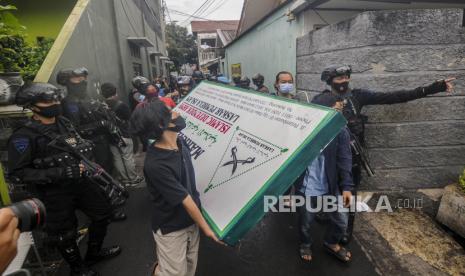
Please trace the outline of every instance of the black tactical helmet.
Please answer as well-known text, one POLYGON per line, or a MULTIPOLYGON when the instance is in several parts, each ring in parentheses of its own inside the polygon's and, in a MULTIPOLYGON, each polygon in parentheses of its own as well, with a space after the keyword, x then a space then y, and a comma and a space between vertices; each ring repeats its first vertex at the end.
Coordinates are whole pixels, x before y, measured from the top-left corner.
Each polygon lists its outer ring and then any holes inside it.
POLYGON ((335 77, 345 75, 349 77, 349 79, 352 72, 352 69, 350 65, 333 65, 328 67, 323 71, 321 76, 321 80, 325 82, 329 85, 331 85, 332 79, 335 77))
POLYGON ((83 76, 86 77, 88 76, 88 72, 87 68, 83 67, 79 67, 81 68, 71 69, 63 69, 58 72, 56 78, 56 82, 61 85, 66 86, 71 78, 74 77, 79 77, 83 76))
POLYGON ((132 79, 132 83, 133 87, 139 90, 143 88, 143 86, 145 86, 149 84, 150 82, 148 79, 142 76, 137 76, 132 79))
POLYGON ((192 77, 194 79, 204 79, 204 76, 202 72, 198 70, 197 70, 193 72, 192 77))
POLYGON ((15 103, 19 106, 27 107, 34 104, 38 102, 60 101, 65 97, 64 92, 60 89, 51 84, 45 83, 34 82, 24 87, 16 93, 15 103))
POLYGON ((264 76, 259 73, 258 73, 254 75, 252 79, 254 83, 258 82, 262 82, 263 84, 264 80, 264 76))
POLYGON ((250 80, 247 76, 243 76, 240 80, 240 85, 243 87, 249 87, 250 85, 250 80))

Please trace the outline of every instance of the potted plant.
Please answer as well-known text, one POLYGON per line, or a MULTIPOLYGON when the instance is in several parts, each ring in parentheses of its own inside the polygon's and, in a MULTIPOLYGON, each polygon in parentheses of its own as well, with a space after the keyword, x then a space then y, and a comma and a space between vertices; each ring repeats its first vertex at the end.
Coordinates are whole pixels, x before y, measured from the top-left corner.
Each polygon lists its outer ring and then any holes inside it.
POLYGON ((0 105, 5 105, 12 104, 16 92, 23 84, 20 72, 24 64, 25 52, 26 45, 24 38, 25 27, 21 25, 11 12, 17 9, 11 5, 4 6, 0 5, 0 105))
POLYGON ((436 217, 438 221, 445 225, 458 234, 463 237, 465 237, 465 169, 464 172, 460 175, 458 183, 446 186, 443 194, 438 212, 436 217))

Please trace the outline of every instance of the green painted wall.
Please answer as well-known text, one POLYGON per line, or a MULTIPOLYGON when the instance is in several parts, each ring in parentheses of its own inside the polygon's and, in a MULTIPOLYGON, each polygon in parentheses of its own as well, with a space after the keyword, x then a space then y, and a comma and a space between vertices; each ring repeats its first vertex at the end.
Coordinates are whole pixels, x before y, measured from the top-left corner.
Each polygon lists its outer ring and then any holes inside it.
POLYGON ((63 25, 77 1, 78 0, 11 0, 7 1, 1 1, 2 4, 10 4, 14 5, 19 9, 15 13, 22 25, 26 26, 29 42, 35 43, 36 37, 41 36, 53 38, 56 38, 63 25))
POLYGON ((259 73, 265 76, 265 84, 271 91, 274 90, 273 85, 273 80, 277 72, 282 71, 291 71, 295 76, 296 62, 296 37, 300 36, 304 27, 303 20, 296 20, 292 22, 286 22, 287 17, 283 15, 289 7, 285 6, 270 16, 263 22, 250 31, 233 44, 226 48, 225 65, 225 69, 231 79, 231 64, 241 63, 242 76, 246 75, 251 79, 254 74, 259 73))

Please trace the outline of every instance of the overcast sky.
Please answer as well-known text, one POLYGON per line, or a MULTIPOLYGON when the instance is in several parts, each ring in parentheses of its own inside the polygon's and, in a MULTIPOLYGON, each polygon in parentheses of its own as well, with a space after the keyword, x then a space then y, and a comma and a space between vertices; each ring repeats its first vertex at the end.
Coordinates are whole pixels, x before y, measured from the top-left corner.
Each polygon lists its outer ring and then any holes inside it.
MULTIPOLYGON (((205 1, 208 1, 204 7, 209 7, 205 10, 200 12, 197 16, 213 20, 239 20, 242 10, 243 0, 165 0, 167 6, 170 12, 166 19, 168 23, 171 16, 171 20, 176 21, 182 25, 185 26, 189 25, 189 23, 185 21, 189 17, 177 14, 176 15, 176 11, 185 13, 190 14, 194 13, 205 1)), ((196 20, 202 20, 197 18, 191 18, 187 21, 196 20)))

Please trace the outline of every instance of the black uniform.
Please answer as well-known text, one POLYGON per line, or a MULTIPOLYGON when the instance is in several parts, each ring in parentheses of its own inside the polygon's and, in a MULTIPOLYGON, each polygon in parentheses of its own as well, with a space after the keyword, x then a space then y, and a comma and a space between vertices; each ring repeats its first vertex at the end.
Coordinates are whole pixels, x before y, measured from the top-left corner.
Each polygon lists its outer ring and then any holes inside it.
POLYGON ((62 255, 73 268, 80 268, 83 264, 76 243, 76 232, 77 222, 75 210, 80 209, 92 220, 89 229, 89 245, 88 252, 99 252, 105 236, 112 212, 112 208, 107 198, 101 189, 96 185, 79 176, 79 160, 74 159, 62 151, 48 145, 55 137, 63 135, 69 144, 85 152, 91 153, 92 144, 85 140, 81 139, 70 123, 66 118, 59 116, 54 124, 46 125, 32 119, 28 120, 24 125, 15 130, 8 142, 8 165, 11 178, 26 184, 30 192, 43 201, 47 209, 46 226, 46 232, 55 239, 62 255))
MULTIPOLYGON (((447 88, 445 81, 439 81, 425 87, 421 87, 411 90, 404 90, 389 92, 376 92, 364 89, 354 89, 343 94, 336 93, 336 95, 344 100, 343 114, 348 122, 348 126, 351 133, 356 136, 362 145, 365 146, 365 139, 364 135, 365 127, 368 117, 362 114, 362 107, 369 105, 373 105, 392 104, 403 103, 425 97, 429 95, 445 91, 447 88)), ((361 166, 360 158, 357 156, 353 156, 353 171, 354 183, 357 187, 361 181, 361 166)), ((329 90, 326 90, 322 93, 329 93, 329 90)))
POLYGON ((79 132, 80 135, 85 139, 91 140, 95 145, 93 152, 94 153, 95 161, 104 168, 106 172, 111 172, 113 165, 111 152, 109 145, 113 142, 109 132, 109 128, 107 124, 110 124, 107 117, 102 111, 102 109, 107 108, 103 103, 87 98, 79 98, 68 96, 62 103, 64 116, 69 119, 79 132))
MULTIPOLYGON (((411 90, 404 90, 389 92, 375 92, 370 90, 360 89, 354 89, 343 94, 336 93, 326 90, 322 93, 335 93, 337 97, 342 97, 344 103, 343 114, 347 121, 350 132, 360 142, 361 146, 365 146, 365 124, 369 118, 362 114, 362 108, 367 105, 395 104, 399 103, 403 103, 425 97, 429 95, 441 92, 446 91, 447 87, 445 81, 439 81, 425 87, 421 87, 411 90)), ((352 167, 353 181, 356 188, 362 181, 362 161, 361 156, 352 151, 352 167)), ((355 216, 355 212, 350 212, 348 221, 347 234, 344 239, 344 242, 348 242, 352 236, 353 226, 355 216)), ((355 197, 357 189, 354 189, 353 193, 355 197)))

